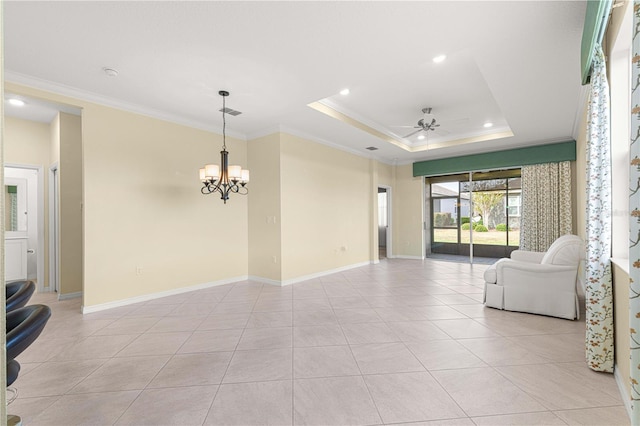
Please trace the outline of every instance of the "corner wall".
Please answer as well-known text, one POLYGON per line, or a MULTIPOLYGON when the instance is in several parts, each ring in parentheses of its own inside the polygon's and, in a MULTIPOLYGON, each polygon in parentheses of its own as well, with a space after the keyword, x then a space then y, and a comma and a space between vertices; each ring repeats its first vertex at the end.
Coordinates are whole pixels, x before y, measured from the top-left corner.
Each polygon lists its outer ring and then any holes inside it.
POLYGON ((424 206, 423 193, 423 177, 413 177, 413 168, 410 164, 395 167, 394 186, 393 213, 393 257, 422 259, 424 250, 423 237, 424 206))
POLYGON ((370 257, 370 229, 374 226, 371 222, 370 205, 374 192, 371 187, 371 178, 368 159, 299 138, 282 132, 281 138, 282 216, 282 280, 286 281, 322 272, 372 261, 370 257))
POLYGON ((51 133, 51 128, 50 124, 36 122, 10 117, 5 117, 4 128, 5 135, 4 144, 4 163, 36 166, 42 168, 43 180, 43 186, 44 238, 44 282, 40 283, 45 288, 49 287, 48 242, 48 173, 50 153, 51 133))
POLYGON ((83 222, 82 217, 82 142, 81 117, 65 113, 59 113, 57 119, 59 131, 59 173, 60 245, 59 297, 63 298, 80 294, 83 290, 83 260, 82 237, 83 222))
POLYGON ((248 225, 249 251, 248 268, 250 277, 278 284, 282 278, 281 264, 282 258, 281 221, 282 223, 281 208, 280 150, 280 134, 277 133, 250 141, 247 146, 248 154, 248 165, 251 175, 251 179, 249 183, 248 214, 248 225))

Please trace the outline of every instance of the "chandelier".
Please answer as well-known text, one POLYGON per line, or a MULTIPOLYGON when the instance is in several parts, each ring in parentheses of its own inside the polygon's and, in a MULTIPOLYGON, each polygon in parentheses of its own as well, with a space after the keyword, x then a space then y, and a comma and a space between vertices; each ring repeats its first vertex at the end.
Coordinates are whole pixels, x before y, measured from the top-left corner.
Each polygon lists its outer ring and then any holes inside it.
POLYGON ((248 193, 246 186, 249 181, 249 170, 242 169, 240 165, 228 165, 228 152, 226 149, 226 124, 225 115, 227 112, 225 100, 230 93, 222 90, 218 92, 223 98, 223 106, 222 110, 223 124, 223 144, 221 153, 220 167, 216 164, 208 164, 203 168, 199 168, 199 177, 203 184, 201 192, 206 195, 218 192, 225 204, 229 198, 230 193, 237 193, 243 195, 248 193))

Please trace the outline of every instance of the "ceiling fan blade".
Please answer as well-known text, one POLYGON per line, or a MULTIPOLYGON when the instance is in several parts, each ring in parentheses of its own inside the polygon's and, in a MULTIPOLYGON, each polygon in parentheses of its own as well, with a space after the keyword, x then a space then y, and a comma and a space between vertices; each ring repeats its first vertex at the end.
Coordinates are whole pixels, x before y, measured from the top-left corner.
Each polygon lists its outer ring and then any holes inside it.
POLYGON ((413 132, 405 136, 403 136, 403 138, 407 138, 416 134, 423 130, 423 129, 420 128, 420 129, 413 132))

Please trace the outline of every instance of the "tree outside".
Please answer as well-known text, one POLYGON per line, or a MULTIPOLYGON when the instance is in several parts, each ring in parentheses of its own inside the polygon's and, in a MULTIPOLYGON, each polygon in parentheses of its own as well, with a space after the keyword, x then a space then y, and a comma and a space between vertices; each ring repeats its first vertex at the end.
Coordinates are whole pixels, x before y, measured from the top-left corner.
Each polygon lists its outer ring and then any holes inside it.
POLYGON ((494 229, 496 224, 494 219, 492 222, 492 212, 495 208, 503 205, 504 201, 504 192, 474 192, 473 197, 473 202, 475 213, 481 215, 484 225, 491 229, 494 229))

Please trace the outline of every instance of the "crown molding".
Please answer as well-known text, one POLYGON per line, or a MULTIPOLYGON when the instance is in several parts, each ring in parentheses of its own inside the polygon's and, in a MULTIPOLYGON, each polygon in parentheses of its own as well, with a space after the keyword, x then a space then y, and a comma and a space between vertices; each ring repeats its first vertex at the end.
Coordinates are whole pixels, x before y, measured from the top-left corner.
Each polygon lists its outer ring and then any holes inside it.
MULTIPOLYGON (((6 82, 18 84, 64 96, 141 115, 201 130, 222 134, 222 128, 211 124, 187 118, 148 107, 135 104, 87 91, 27 75, 6 70, 4 74, 4 79, 6 82)), ((247 138, 245 134, 238 132, 226 130, 226 135, 246 142, 247 138)))
MULTIPOLYGON (((363 153, 356 149, 350 148, 327 140, 292 127, 282 125, 278 125, 262 130, 263 131, 253 133, 247 136, 248 141, 254 140, 266 136, 276 133, 286 133, 298 137, 342 151, 367 159, 372 159, 388 165, 394 165, 392 161, 377 157, 371 153, 363 153)), ((411 161, 406 164, 412 163, 411 161)))

